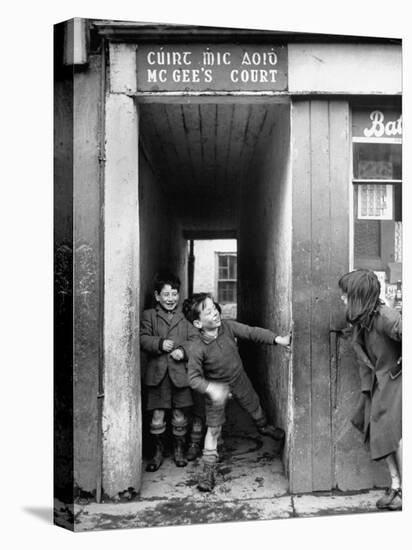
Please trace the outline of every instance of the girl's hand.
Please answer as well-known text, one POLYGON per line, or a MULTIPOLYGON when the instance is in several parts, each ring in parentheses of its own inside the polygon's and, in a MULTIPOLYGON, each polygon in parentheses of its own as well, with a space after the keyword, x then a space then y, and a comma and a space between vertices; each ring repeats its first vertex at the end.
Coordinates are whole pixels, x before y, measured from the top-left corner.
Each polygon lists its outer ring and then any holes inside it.
POLYGON ((163 351, 167 352, 171 352, 172 351, 174 347, 174 343, 173 340, 165 339, 162 345, 163 351))
POLYGON ((170 353, 170 355, 174 360, 179 361, 183 360, 184 358, 184 354, 182 350, 182 349, 177 348, 170 353))
POLYGON ((220 405, 224 404, 230 395, 230 389, 228 385, 224 383, 213 382, 209 382, 207 388, 206 393, 210 398, 216 405, 220 405))

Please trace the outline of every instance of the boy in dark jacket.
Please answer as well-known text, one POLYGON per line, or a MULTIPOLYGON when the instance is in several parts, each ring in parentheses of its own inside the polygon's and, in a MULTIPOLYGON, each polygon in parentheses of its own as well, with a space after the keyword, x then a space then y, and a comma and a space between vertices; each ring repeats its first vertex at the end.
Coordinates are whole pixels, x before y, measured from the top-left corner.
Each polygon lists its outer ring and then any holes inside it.
POLYGON ((259 432, 263 435, 267 435, 278 441, 284 440, 284 431, 269 424, 258 397, 245 372, 237 349, 236 338, 247 339, 259 343, 272 345, 276 344, 284 346, 289 349, 291 336, 277 336, 269 330, 257 327, 253 327, 230 320, 222 320, 217 306, 209 294, 199 293, 184 302, 183 309, 185 316, 200 332, 200 337, 191 347, 188 365, 189 384, 191 388, 205 395, 206 422, 207 428, 203 453, 203 470, 198 483, 198 488, 203 491, 213 491, 215 466, 218 458, 217 444, 225 419, 225 407, 227 399, 233 396, 252 417, 259 432))
POLYGON ((147 353, 148 362, 143 383, 147 386, 147 410, 152 412, 150 431, 155 441, 155 448, 153 456, 147 465, 146 470, 152 472, 157 470, 163 462, 164 448, 164 435, 166 430, 165 413, 166 409, 172 409, 172 431, 174 438, 174 459, 177 466, 182 467, 186 466, 187 462, 185 455, 185 439, 188 423, 186 408, 191 407, 193 403, 187 375, 187 361, 190 342, 199 337, 198 332, 186 319, 178 308, 179 300, 180 280, 172 274, 163 272, 157 276, 155 283, 154 296, 157 303, 156 307, 143 312, 141 321, 140 338, 141 349, 147 353))

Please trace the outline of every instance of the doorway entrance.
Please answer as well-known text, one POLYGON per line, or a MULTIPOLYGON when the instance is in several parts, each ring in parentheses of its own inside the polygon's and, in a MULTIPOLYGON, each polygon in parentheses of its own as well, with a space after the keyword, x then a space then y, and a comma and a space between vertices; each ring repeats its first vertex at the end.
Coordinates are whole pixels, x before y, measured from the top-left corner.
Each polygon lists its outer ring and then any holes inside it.
MULTIPOLYGON (((246 324, 268 328, 278 333, 288 330, 290 322, 291 220, 290 141, 290 106, 288 102, 276 103, 259 98, 214 102, 209 98, 172 99, 168 101, 139 104, 139 208, 140 230, 140 281, 141 309, 152 306, 152 282, 157 269, 165 267, 177 274, 182 281, 181 300, 192 290, 208 290, 227 305, 227 315, 246 324), (225 242, 223 249, 213 249, 213 264, 199 269, 201 247, 210 240, 225 242), (213 282, 204 287, 205 281, 210 274, 213 282), (191 251, 194 257, 194 269, 191 265, 191 251)), ((258 393, 271 421, 288 431, 289 383, 289 358, 274 347, 247 344, 240 348, 245 368, 258 393)), ((262 441, 236 404, 231 402, 225 436, 232 457, 245 453, 246 463, 251 453, 262 453, 254 468, 246 468, 254 478, 270 483, 270 478, 286 491, 287 483, 277 451, 270 442, 262 441), (263 467, 261 475, 256 470, 259 464, 263 467)), ((143 472, 142 495, 147 491, 148 476, 156 477, 143 472)), ((249 484, 259 492, 262 483, 251 480, 249 484)), ((185 472, 173 475, 187 475, 192 465, 185 472)), ((167 479, 160 471, 155 474, 167 479)))

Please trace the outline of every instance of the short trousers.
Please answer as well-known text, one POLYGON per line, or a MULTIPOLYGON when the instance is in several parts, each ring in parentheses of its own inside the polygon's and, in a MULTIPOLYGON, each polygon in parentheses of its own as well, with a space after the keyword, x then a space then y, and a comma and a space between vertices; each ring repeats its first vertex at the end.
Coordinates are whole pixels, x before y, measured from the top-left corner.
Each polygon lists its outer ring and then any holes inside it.
MULTIPOLYGON (((243 370, 236 380, 229 384, 231 394, 241 406, 246 411, 250 414, 254 421, 259 425, 266 423, 266 417, 264 412, 261 407, 259 398, 254 389, 249 379, 243 370)), ((226 422, 225 410, 227 402, 221 405, 215 405, 207 395, 205 401, 206 421, 206 425, 212 427, 222 426, 226 422)))
POLYGON ((204 422, 205 416, 205 396, 202 394, 198 392, 193 390, 192 393, 193 404, 192 415, 195 417, 202 419, 204 422))
POLYGON ((146 386, 147 390, 147 402, 146 409, 148 410, 180 408, 190 407, 193 405, 192 394, 189 387, 185 387, 181 388, 174 385, 168 373, 165 376, 159 385, 155 386, 146 386))

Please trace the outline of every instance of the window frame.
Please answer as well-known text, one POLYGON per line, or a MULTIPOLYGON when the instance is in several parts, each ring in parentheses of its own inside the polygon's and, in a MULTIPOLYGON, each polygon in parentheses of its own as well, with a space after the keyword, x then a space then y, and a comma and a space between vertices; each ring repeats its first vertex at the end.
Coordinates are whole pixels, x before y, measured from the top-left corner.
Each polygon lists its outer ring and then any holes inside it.
MULTIPOLYGON (((381 144, 392 144, 402 146, 402 137, 372 137, 352 136, 353 122, 352 124, 353 108, 351 114, 351 125, 350 172, 350 186, 349 199, 350 203, 349 213, 350 211, 349 220, 350 226, 349 237, 350 241, 349 260, 350 270, 354 269, 355 263, 355 208, 354 204, 355 196, 355 186, 362 185, 382 185, 401 186, 402 191, 403 179, 362 179, 354 177, 354 145, 357 143, 362 143, 374 145, 381 144)), ((372 257, 358 260, 357 267, 367 267, 375 271, 383 271, 385 267, 382 254, 382 249, 385 241, 382 237, 382 233, 380 233, 379 241, 379 257, 374 258, 372 257)), ((394 210, 392 220, 375 220, 380 222, 391 221, 396 222, 394 210)), ((395 209, 395 197, 393 197, 393 209, 395 209)), ((382 224, 379 231, 382 232, 382 224)), ((404 160, 401 155, 401 162, 404 160)))
POLYGON ((222 304, 232 304, 237 303, 237 252, 233 251, 227 252, 223 251, 215 252, 215 289, 216 289, 215 293, 217 301, 222 304), (219 259, 222 257, 235 257, 236 261, 236 278, 231 278, 223 279, 219 278, 219 259), (234 286, 235 299, 232 301, 224 301, 220 300, 219 291, 219 282, 230 282, 235 283, 234 286))

